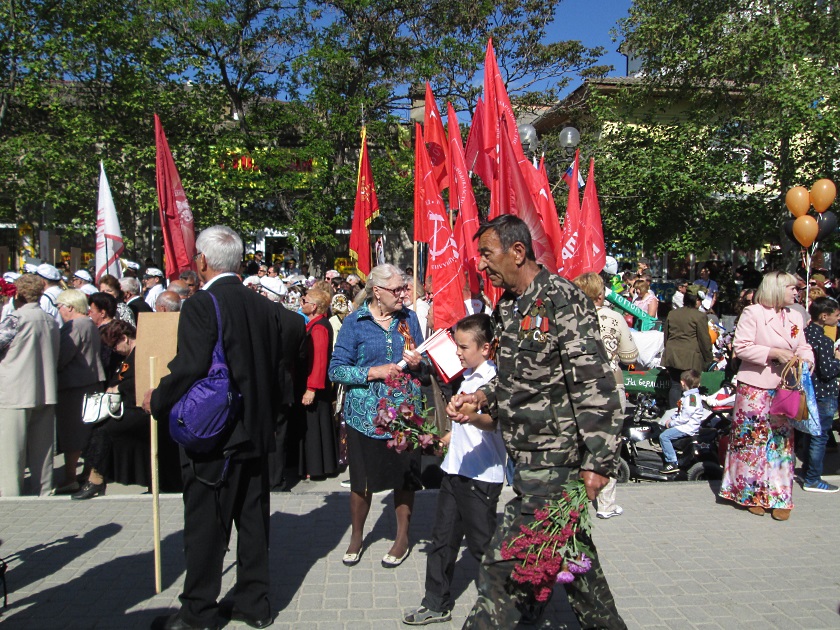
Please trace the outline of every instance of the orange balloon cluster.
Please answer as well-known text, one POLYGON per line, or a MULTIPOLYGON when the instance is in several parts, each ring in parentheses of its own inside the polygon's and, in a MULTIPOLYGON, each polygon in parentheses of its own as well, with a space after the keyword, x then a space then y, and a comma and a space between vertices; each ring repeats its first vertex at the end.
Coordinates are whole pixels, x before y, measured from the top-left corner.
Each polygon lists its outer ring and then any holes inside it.
POLYGON ((811 207, 820 214, 826 211, 834 201, 836 196, 836 185, 829 179, 819 179, 812 187, 810 191, 801 186, 793 187, 786 192, 785 202, 788 209, 795 218, 793 225, 793 234, 799 244, 806 248, 811 246, 817 239, 819 232, 819 225, 816 218, 808 214, 811 207))

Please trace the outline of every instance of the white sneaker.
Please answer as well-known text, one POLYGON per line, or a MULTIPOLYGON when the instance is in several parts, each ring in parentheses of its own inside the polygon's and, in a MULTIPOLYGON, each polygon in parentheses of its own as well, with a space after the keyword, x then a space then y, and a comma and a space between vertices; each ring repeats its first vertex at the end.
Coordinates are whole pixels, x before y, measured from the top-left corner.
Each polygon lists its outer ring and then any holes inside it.
POLYGON ((596 516, 601 519, 607 519, 611 518, 615 516, 619 516, 623 514, 623 507, 616 505, 609 511, 602 512, 600 511, 596 512, 596 516))

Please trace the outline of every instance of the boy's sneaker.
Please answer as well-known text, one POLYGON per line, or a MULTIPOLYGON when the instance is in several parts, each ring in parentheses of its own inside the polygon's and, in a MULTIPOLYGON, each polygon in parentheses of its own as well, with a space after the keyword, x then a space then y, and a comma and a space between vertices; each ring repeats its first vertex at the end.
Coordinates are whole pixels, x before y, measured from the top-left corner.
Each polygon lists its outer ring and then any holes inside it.
POLYGON ((820 479, 816 484, 809 485, 807 484, 803 484, 802 489, 809 492, 834 493, 840 491, 840 487, 830 484, 820 479))
POLYGON ((608 519, 615 516, 619 516, 623 514, 623 507, 616 505, 611 509, 607 511, 600 511, 596 512, 596 516, 601 519, 608 519))
POLYGON ((402 623, 409 625, 425 625, 433 623, 445 622, 451 620, 451 611, 444 611, 440 612, 431 610, 422 605, 421 607, 405 615, 402 623))
POLYGON ((677 474, 680 470, 678 465, 671 463, 667 463, 664 468, 659 470, 660 474, 677 474))

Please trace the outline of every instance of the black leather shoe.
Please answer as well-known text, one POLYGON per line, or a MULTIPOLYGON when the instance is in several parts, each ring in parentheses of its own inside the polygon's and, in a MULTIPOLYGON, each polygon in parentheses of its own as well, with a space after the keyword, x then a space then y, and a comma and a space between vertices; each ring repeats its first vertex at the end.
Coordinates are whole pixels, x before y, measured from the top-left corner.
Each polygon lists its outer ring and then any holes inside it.
POLYGON ((169 616, 160 617, 156 618, 151 627, 154 630, 219 630, 219 625, 207 626, 198 626, 192 625, 182 619, 177 612, 169 616))
POLYGON ((81 488, 79 491, 71 495, 71 499, 76 500, 84 500, 93 498, 99 496, 105 496, 106 486, 104 482, 101 484, 95 484, 89 481, 87 481, 81 488))
POLYGON ((232 603, 226 602, 221 602, 219 608, 219 615, 224 619, 228 619, 232 621, 244 623, 250 627, 260 629, 269 627, 273 621, 273 615, 270 614, 264 618, 258 619, 251 616, 233 607, 232 603))

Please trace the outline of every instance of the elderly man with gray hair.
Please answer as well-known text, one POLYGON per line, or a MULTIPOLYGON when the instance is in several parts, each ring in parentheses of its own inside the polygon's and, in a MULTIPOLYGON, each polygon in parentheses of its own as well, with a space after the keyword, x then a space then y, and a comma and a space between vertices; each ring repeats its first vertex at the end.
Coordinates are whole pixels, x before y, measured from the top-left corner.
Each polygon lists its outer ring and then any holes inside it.
POLYGON ((139 313, 146 312, 152 312, 151 307, 144 301, 142 288, 138 279, 131 277, 123 277, 119 282, 126 303, 133 313, 135 322, 139 322, 139 313))
POLYGON ((157 389, 147 392, 142 407, 161 420, 169 418, 170 411, 195 382, 207 376, 221 325, 223 346, 231 379, 243 396, 240 412, 228 421, 227 439, 214 450, 199 456, 181 449, 182 475, 184 486, 184 542, 186 573, 179 612, 159 621, 165 629, 215 628, 220 626, 220 617, 240 621, 257 628, 268 627, 273 619, 269 597, 268 521, 269 517, 268 452, 274 445, 274 426, 283 392, 280 376, 281 326, 277 306, 243 286, 238 275, 243 249, 241 238, 230 228, 216 225, 201 232, 196 241, 196 265, 198 275, 205 285, 183 304, 177 334, 178 353, 169 364, 170 373, 161 380, 157 389), (220 592, 225 555, 234 523, 238 531, 236 582, 230 610, 220 610, 217 600, 220 592))

